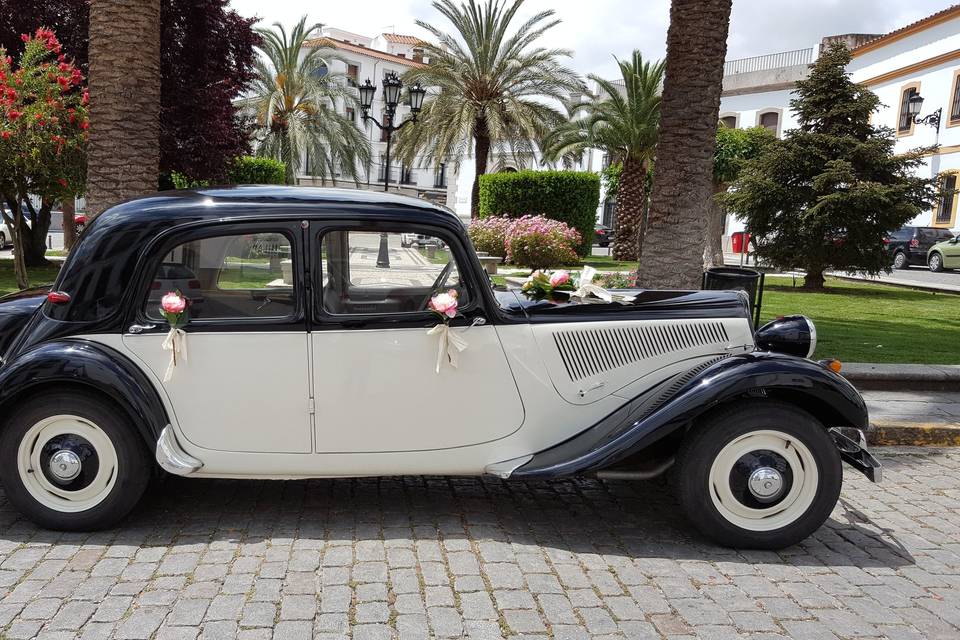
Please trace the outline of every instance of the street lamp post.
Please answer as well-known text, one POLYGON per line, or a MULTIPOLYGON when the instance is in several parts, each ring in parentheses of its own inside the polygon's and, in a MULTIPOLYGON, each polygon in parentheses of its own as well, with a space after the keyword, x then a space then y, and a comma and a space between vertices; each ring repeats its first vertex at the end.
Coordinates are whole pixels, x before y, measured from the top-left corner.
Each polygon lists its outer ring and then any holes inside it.
MULTIPOLYGON (((386 150, 384 168, 384 192, 389 191, 390 173, 390 159, 392 134, 409 124, 416 122, 427 91, 417 82, 408 89, 410 108, 410 117, 398 125, 394 124, 396 109, 400 101, 403 84, 397 73, 391 72, 384 75, 383 84, 384 115, 382 123, 369 114, 377 89, 376 85, 372 84, 368 78, 363 85, 359 87, 361 111, 364 122, 371 121, 386 134, 386 150)), ((378 252, 377 267, 389 268, 388 237, 386 233, 382 233, 378 252)))

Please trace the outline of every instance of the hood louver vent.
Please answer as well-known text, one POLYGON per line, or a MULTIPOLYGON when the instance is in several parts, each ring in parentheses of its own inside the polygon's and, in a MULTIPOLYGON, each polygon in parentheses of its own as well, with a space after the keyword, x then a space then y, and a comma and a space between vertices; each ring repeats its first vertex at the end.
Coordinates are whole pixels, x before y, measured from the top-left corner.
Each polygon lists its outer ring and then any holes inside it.
POLYGON ((640 326, 556 331, 553 336, 568 375, 572 381, 577 381, 615 369, 668 354, 710 345, 724 346, 729 342, 727 332, 722 322, 697 322, 677 324, 651 324, 640 326))

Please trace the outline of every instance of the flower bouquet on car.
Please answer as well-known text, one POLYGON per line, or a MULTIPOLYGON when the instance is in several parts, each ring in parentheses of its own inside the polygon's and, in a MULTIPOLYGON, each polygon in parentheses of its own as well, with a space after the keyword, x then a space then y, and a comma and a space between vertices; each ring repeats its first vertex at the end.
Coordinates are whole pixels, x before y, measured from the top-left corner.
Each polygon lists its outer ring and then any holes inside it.
POLYGON ((189 300, 178 290, 166 294, 162 297, 160 305, 160 312, 166 320, 170 329, 162 344, 162 349, 171 353, 170 361, 163 377, 163 383, 169 382, 178 363, 178 354, 182 363, 186 361, 186 333, 183 328, 189 321, 189 314, 188 310, 189 300))
POLYGON ((632 303, 636 296, 614 293, 592 283, 597 275, 596 269, 590 266, 585 266, 579 274, 571 274, 563 269, 551 272, 538 270, 534 271, 521 288, 524 293, 533 296, 544 296, 560 294, 583 300, 597 299, 606 302, 632 303))
POLYGON ((435 370, 438 375, 445 358, 452 368, 458 368, 459 353, 467 349, 468 344, 460 335, 453 332, 449 322, 458 316, 459 293, 454 289, 450 289, 446 292, 433 295, 428 304, 428 309, 434 313, 441 322, 427 331, 428 335, 437 335, 439 340, 438 350, 435 370))

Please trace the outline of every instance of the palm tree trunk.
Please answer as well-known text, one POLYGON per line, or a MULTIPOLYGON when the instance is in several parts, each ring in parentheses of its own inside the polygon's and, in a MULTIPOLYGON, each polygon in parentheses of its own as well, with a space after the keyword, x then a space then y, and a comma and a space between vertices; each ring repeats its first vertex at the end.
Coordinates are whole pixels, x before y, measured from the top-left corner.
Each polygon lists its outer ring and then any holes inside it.
POLYGON ((703 242, 710 206, 716 127, 731 6, 731 0, 672 0, 660 128, 654 182, 643 252, 638 271, 638 285, 648 288, 694 289, 699 287, 703 260, 703 242))
POLYGON ((471 199, 471 219, 475 219, 479 218, 479 186, 480 176, 486 174, 490 149, 490 139, 488 130, 486 120, 482 118, 478 118, 475 127, 475 178, 472 186, 471 199))
POLYGON ((617 191, 617 227, 613 244, 613 257, 618 260, 638 260, 645 205, 645 180, 646 168, 645 163, 627 156, 624 160, 623 168, 617 191))
POLYGON ((717 195, 726 191, 727 185, 723 183, 714 183, 713 190, 713 196, 710 201, 709 215, 707 229, 705 237, 703 259, 703 268, 708 269, 715 266, 723 266, 724 260, 722 243, 725 218, 727 213, 717 200, 717 195))
POLYGON ((160 69, 160 0, 92 0, 90 8, 89 39, 90 139, 88 153, 88 217, 93 218, 109 206, 138 195, 156 191, 158 183, 159 157, 160 69))

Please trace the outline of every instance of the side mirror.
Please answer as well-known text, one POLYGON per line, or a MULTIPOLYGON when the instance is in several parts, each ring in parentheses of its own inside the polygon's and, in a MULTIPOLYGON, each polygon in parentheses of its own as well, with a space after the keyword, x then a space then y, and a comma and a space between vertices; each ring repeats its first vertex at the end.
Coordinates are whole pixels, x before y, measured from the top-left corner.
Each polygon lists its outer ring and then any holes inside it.
POLYGON ((958 239, 960 239, 960 236, 956 236, 949 240, 949 243, 954 245, 958 243, 958 239))

